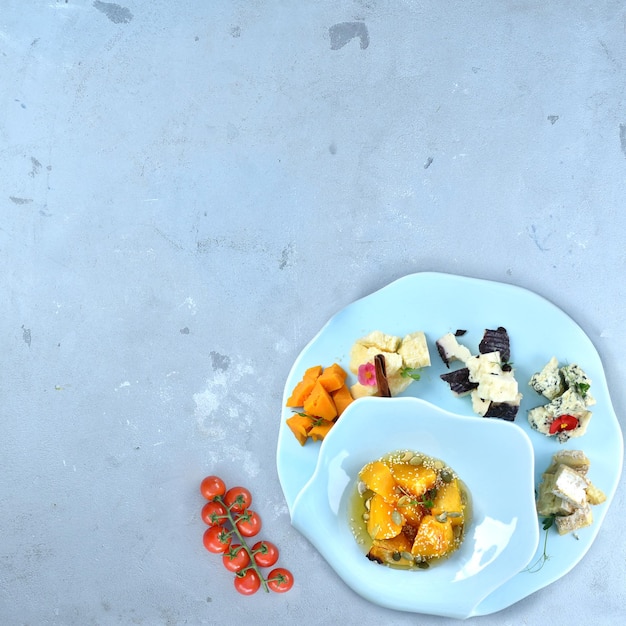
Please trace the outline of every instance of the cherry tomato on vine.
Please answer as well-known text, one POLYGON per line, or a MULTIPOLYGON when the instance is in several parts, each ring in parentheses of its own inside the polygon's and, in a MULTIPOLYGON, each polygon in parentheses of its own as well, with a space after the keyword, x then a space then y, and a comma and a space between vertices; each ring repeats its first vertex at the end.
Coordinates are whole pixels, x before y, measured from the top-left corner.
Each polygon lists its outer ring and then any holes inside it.
POLYGON ((261 567, 271 567, 278 561, 279 555, 278 548, 270 542, 266 541, 260 541, 255 543, 252 548, 253 558, 256 564, 261 567))
POLYGON ((207 476, 201 481, 200 490, 202 496, 208 500, 212 500, 216 497, 223 496, 226 490, 225 484, 223 480, 217 476, 207 476))
POLYGON ((201 518, 208 526, 223 525, 227 520, 227 512, 225 507, 220 503, 216 501, 208 501, 203 507, 201 511, 201 518))
POLYGON ((260 516, 255 512, 251 510, 246 510, 238 517, 235 523, 238 530, 244 537, 251 537, 257 535, 260 530, 261 530, 262 524, 260 516))
POLYGON ((261 581, 259 574, 253 569, 248 569, 243 572, 237 573, 234 579, 234 585, 236 590, 243 595, 251 595, 255 593, 260 589, 261 581))
POLYGON ((216 525, 215 526, 211 526, 203 533, 203 543, 206 549, 210 552, 218 554, 224 553, 229 547, 231 543, 231 534, 225 530, 222 526, 216 525))
POLYGON ((232 572, 239 572, 248 566, 250 562, 250 558, 248 553, 243 546, 236 544, 238 545, 231 545, 227 551, 222 556, 224 568, 232 572))
POLYGON ((226 492, 223 499, 226 506, 233 512, 237 513, 242 512, 250 506, 252 499, 251 493, 244 487, 236 486, 238 487, 233 487, 226 492))
POLYGON ((293 575, 288 569, 278 567, 270 572, 266 580, 268 587, 273 591, 280 593, 288 591, 292 588, 294 581, 293 575))

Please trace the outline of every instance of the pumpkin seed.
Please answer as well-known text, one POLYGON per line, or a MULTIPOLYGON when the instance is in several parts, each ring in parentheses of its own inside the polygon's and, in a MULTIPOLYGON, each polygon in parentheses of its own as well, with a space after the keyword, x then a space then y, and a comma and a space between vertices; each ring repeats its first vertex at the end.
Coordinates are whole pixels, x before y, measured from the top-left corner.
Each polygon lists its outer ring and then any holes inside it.
POLYGON ((438 460, 434 462, 434 468, 438 470, 439 470, 443 469, 444 465, 442 461, 438 460))
POLYGON ((404 551, 401 554, 404 559, 411 561, 413 560, 413 556, 411 553, 404 551))
POLYGON ((408 495, 404 495, 399 498, 397 502, 397 506, 401 507, 409 505, 411 500, 408 495))
POLYGON ((395 561, 400 561, 402 557, 401 553, 397 551, 394 551, 392 555, 392 559, 395 561))
POLYGON ((391 518, 395 525, 402 525, 402 521, 403 521, 401 514, 396 510, 395 509, 392 513, 391 518))
POLYGON ((450 483, 453 479, 453 475, 447 470, 443 470, 440 475, 443 482, 446 483, 450 483))
POLYGON ((439 522, 443 523, 444 522, 448 519, 448 513, 445 511, 438 515, 437 515, 435 519, 439 522))
POLYGON ((410 459, 409 464, 413 466, 418 466, 423 464, 424 460, 422 456, 420 455, 415 455, 410 459))

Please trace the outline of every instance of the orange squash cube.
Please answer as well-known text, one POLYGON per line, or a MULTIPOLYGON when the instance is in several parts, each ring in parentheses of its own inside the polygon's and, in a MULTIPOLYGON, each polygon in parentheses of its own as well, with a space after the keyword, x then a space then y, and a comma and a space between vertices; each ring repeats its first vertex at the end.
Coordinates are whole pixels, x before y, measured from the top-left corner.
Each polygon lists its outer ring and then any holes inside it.
POLYGON ((454 533, 450 518, 443 522, 438 521, 433 515, 427 515, 423 519, 420 525, 411 550, 412 554, 427 559, 445 556, 452 548, 454 544, 454 533))
POLYGON ((309 432, 314 424, 314 420, 310 416, 299 414, 295 414, 286 420, 287 425, 293 433, 301 445, 304 446, 308 437, 309 432))
POLYGON ((402 530, 403 522, 403 518, 398 514, 394 505, 388 502, 376 493, 370 500, 369 515, 366 524, 367 530, 370 536, 374 539, 389 539, 398 535, 402 530), (400 517, 401 523, 398 524, 397 517, 400 517))
POLYGON ((399 487, 406 492, 411 494, 419 499, 425 492, 434 487, 437 478, 437 474, 435 470, 424 465, 394 464, 391 468, 392 475, 399 487))
POLYGON ((343 384, 343 385, 334 391, 331 392, 331 395, 336 407, 337 412, 337 416, 341 416, 344 411, 354 400, 347 385, 343 384))
POLYGON ((395 502, 398 496, 394 479, 388 466, 381 461, 374 461, 367 464, 361 471, 359 475, 360 480, 366 485, 368 489, 379 495, 388 502, 395 502))
POLYGON ((331 422, 337 415, 337 411, 335 405, 331 396, 317 379, 310 394, 304 401, 304 412, 309 415, 323 418, 331 422))
POLYGON ((459 516, 451 516, 450 519, 452 526, 458 526, 464 524, 464 506, 462 500, 461 490, 457 478, 449 483, 445 484, 437 490, 437 493, 433 501, 433 505, 431 512, 435 517, 445 512, 449 514, 451 513, 460 514, 459 516))

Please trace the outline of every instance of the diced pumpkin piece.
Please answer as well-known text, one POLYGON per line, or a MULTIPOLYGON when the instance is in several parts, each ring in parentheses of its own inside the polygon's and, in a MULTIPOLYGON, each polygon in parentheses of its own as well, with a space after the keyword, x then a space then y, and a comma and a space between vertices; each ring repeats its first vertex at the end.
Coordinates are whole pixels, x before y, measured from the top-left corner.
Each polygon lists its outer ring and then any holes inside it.
POLYGON ((322 374, 323 370, 322 365, 316 365, 306 369, 303 378, 311 378, 315 380, 322 374))
POLYGON ((402 497, 402 496, 397 499, 396 505, 398 510, 403 516, 405 518, 406 524, 413 526, 417 529, 426 513, 425 509, 417 503, 416 499, 409 496, 402 497))
POLYGON ((371 548, 367 556, 370 560, 389 565, 409 567, 414 565, 414 561, 403 556, 403 553, 411 555, 412 541, 402 532, 391 539, 374 540, 371 548))
POLYGON ((428 515, 423 518, 416 536, 411 551, 413 555, 427 559, 441 557, 448 553, 454 547, 454 531, 450 519, 443 522, 438 521, 433 515, 428 515))
POLYGON ((384 499, 390 502, 397 500, 397 492, 395 486, 395 481, 390 469, 386 464, 381 461, 374 461, 367 464, 361 471, 359 475, 360 480, 366 485, 368 489, 379 495, 384 499))
POLYGON ((331 396, 317 380, 309 396, 305 399, 303 407, 305 412, 310 415, 323 418, 331 422, 337 415, 337 411, 335 405, 331 396))
POLYGON ((437 474, 435 470, 424 465, 394 464, 391 469, 392 474, 398 486, 403 490, 419 498, 427 491, 434 487, 437 478, 437 474))
POLYGON ((402 530, 403 520, 402 516, 398 513, 394 505, 386 501, 382 496, 376 494, 370 499, 369 512, 369 516, 366 523, 367 530, 372 539, 388 539, 397 536, 402 530))
POLYGON ((294 388, 291 395, 286 402, 286 407, 303 407, 305 399, 309 396, 315 384, 315 379, 304 379, 298 382, 294 388))
POLYGON ((325 420, 320 418, 315 420, 313 427, 309 430, 308 435, 315 441, 324 439, 327 434, 334 424, 334 422, 325 420))
POLYGON ((347 385, 344 383, 343 385, 331 393, 332 398, 335 404, 338 417, 342 414, 349 404, 351 404, 354 400, 347 385))
POLYGON ((295 414, 286 420, 286 423, 302 446, 305 444, 308 437, 309 430, 313 427, 314 419, 309 416, 300 414, 295 414))
POLYGON ((463 524, 464 520, 464 506, 462 500, 461 490, 457 478, 445 484, 437 490, 437 493, 433 501, 433 506, 431 510, 432 514, 436 516, 443 514, 444 512, 448 513, 461 514, 458 516, 454 515, 449 518, 453 526, 458 526, 463 524))
POLYGON ((345 370, 341 366, 335 363, 330 366, 325 368, 318 380, 326 390, 326 391, 331 392, 335 391, 344 385, 347 374, 345 370))
POLYGON ((286 407, 303 407, 305 399, 307 398, 313 389, 316 381, 322 373, 322 366, 320 365, 308 368, 305 372, 302 379, 296 384, 291 394, 286 403, 286 407))

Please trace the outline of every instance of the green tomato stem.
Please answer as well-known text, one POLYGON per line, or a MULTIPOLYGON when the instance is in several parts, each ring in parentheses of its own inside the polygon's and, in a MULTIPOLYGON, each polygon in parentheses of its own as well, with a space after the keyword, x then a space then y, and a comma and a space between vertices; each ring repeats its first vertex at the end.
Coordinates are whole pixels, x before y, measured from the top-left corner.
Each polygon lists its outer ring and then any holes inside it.
POLYGON ((231 526, 230 534, 235 534, 239 540, 240 544, 247 553, 250 559, 250 563, 247 567, 243 569, 241 573, 243 573, 250 569, 253 569, 259 577, 265 591, 269 593, 269 588, 267 582, 260 569, 257 565, 254 559, 254 553, 248 545, 246 540, 237 528, 236 521, 232 515, 230 507, 226 506, 221 496, 216 496, 216 500, 225 506, 227 512, 226 516, 231 526))

